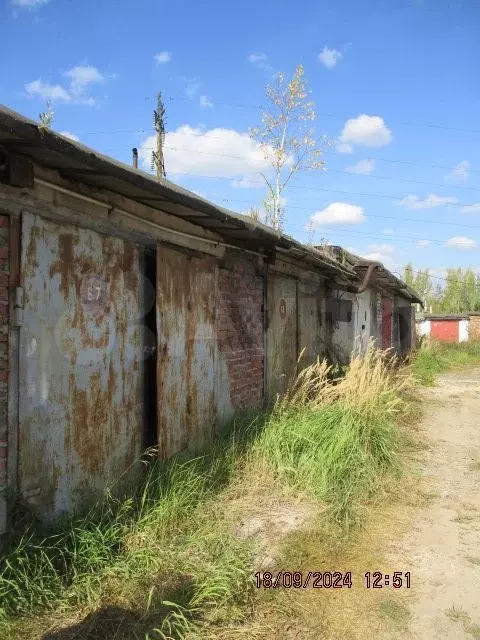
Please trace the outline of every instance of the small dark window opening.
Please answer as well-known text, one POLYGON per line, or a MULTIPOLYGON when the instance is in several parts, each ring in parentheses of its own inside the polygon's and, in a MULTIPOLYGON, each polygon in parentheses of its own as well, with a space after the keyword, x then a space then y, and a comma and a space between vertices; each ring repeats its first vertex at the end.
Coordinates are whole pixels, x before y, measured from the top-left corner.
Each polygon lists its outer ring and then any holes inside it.
POLYGON ((351 323, 352 319, 352 313, 353 305, 351 300, 346 300, 338 298, 327 299, 327 306, 326 317, 327 321, 332 323, 343 322, 351 323))

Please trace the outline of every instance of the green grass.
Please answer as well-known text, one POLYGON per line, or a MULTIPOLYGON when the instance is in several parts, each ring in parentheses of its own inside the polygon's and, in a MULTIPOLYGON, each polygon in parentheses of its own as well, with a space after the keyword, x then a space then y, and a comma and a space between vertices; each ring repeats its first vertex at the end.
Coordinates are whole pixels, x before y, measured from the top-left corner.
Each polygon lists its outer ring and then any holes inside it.
MULTIPOLYGON (((162 637, 160 632, 176 627, 184 629, 171 637, 182 637, 186 629, 194 629, 200 609, 204 618, 224 617, 234 620, 252 595, 249 567, 251 552, 247 544, 234 537, 214 505, 215 496, 230 482, 249 435, 244 430, 240 441, 236 431, 220 441, 205 455, 189 459, 177 458, 165 464, 151 461, 142 490, 134 498, 118 501, 111 496, 84 517, 64 522, 57 534, 45 536, 33 528, 10 548, 1 562, 0 583, 0 637, 13 637, 19 618, 28 625, 28 618, 51 609, 72 610, 88 607, 91 611, 105 606, 113 601, 143 620, 134 626, 143 631, 157 630, 152 638, 162 637)), ((114 636, 118 638, 137 637, 129 634, 114 636)))
POLYGON ((413 356, 411 362, 411 368, 414 378, 421 384, 425 386, 433 386, 436 375, 464 366, 480 365, 480 342, 470 342, 454 344, 431 341, 425 341, 413 356))
POLYGON ((240 625, 252 611, 256 598, 252 577, 253 543, 236 538, 229 503, 232 493, 252 503, 273 487, 286 489, 293 498, 307 496, 322 507, 328 506, 326 514, 343 531, 357 521, 357 506, 381 489, 384 478, 400 470, 401 436, 396 424, 407 404, 402 397, 408 379, 391 365, 391 360, 371 347, 363 358, 354 359, 341 379, 333 381, 327 363, 318 363, 304 370, 270 414, 232 426, 202 455, 192 457, 178 456, 165 464, 150 458, 143 487, 131 498, 119 500, 109 495, 86 516, 61 523, 54 534, 31 529, 12 545, 0 561, 0 637, 25 638, 41 637, 42 629, 62 619, 72 618, 72 636, 62 635, 62 640, 72 637, 131 639, 214 637, 215 630, 240 625))

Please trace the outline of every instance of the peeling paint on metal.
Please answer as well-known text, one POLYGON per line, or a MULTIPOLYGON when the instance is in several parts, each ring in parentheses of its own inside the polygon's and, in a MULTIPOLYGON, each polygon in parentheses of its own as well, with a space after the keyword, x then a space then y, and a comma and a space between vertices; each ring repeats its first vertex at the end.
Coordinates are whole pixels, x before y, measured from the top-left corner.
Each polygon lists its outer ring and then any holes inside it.
POLYGON ((215 423, 215 317, 216 267, 214 259, 193 256, 159 245, 157 251, 157 328, 158 340, 157 373, 158 423, 158 444, 160 457, 165 458, 187 448, 194 450, 200 448, 210 439, 215 423))
POLYGON ((324 355, 324 346, 325 338, 324 323, 322 323, 322 308, 321 301, 324 296, 324 289, 321 281, 318 282, 306 280, 300 280, 298 283, 298 317, 299 351, 303 354, 299 363, 301 367, 305 367, 315 362, 317 358, 324 355))
POLYGON ((59 224, 25 213, 22 222, 22 284, 24 288, 24 325, 21 330, 19 483, 20 491, 35 513, 47 520, 62 512, 76 510, 124 473, 140 453, 143 418, 143 381, 139 362, 144 358, 142 318, 143 314, 143 289, 141 285, 142 252, 140 248, 114 237, 103 236, 93 231, 66 224, 59 224), (89 305, 83 296, 87 279, 106 284, 98 293, 98 304, 89 305))
POLYGON ((268 325, 267 336, 267 376, 268 396, 270 401, 274 401, 278 395, 284 393, 290 380, 295 373, 297 361, 297 310, 296 281, 288 276, 269 274, 267 288, 268 325), (283 309, 285 313, 282 318, 283 309))

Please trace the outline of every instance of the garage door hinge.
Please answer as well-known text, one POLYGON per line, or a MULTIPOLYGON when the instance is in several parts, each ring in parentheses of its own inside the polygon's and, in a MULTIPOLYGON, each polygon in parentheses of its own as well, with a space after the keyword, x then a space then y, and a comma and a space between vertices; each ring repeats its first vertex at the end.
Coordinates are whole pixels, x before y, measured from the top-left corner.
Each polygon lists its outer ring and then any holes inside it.
POLYGON ((12 324, 19 327, 23 325, 23 297, 24 292, 23 287, 15 287, 15 293, 13 309, 13 315, 12 324))

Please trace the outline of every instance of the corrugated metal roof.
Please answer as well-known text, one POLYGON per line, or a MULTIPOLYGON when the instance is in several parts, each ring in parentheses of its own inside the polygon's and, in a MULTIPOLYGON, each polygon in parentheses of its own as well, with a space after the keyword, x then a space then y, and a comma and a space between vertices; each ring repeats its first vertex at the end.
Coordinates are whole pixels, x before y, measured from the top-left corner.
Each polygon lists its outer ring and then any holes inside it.
POLYGON ((309 264, 332 275, 342 275, 350 280, 355 279, 354 271, 337 263, 332 259, 284 234, 275 231, 266 225, 217 205, 165 179, 156 180, 152 175, 99 153, 50 129, 40 129, 38 124, 7 108, 0 105, 0 143, 7 151, 27 157, 39 165, 58 171, 63 178, 74 180, 95 187, 109 190, 151 207, 171 214, 216 233, 235 246, 257 250, 278 248, 288 251, 296 262, 309 264))

